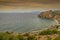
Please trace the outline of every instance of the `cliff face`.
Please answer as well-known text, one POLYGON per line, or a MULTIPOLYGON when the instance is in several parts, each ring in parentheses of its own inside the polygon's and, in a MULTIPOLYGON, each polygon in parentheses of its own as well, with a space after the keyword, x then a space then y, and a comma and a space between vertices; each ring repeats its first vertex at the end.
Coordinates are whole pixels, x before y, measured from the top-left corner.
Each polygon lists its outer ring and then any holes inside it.
POLYGON ((52 13, 54 12, 51 10, 47 11, 46 11, 39 14, 38 17, 43 18, 54 18, 54 15, 52 13))
POLYGON ((55 19, 60 18, 60 14, 59 16, 60 12, 59 14, 57 11, 48 10, 50 11, 41 12, 38 16, 40 18, 52 18, 50 19, 57 18, 55 19))

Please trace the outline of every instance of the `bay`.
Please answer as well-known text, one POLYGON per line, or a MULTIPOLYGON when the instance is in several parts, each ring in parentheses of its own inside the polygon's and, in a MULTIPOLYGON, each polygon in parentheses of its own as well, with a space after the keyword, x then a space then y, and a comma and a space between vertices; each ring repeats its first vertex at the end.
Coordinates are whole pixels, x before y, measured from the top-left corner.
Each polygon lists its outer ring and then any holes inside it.
POLYGON ((38 15, 39 14, 34 13, 36 14, 28 13, 0 13, 0 31, 4 31, 2 32, 6 31, 15 32, 29 32, 42 29, 42 28, 46 28, 51 27, 51 26, 56 24, 56 22, 52 19, 46 19, 38 18, 37 14, 38 15))

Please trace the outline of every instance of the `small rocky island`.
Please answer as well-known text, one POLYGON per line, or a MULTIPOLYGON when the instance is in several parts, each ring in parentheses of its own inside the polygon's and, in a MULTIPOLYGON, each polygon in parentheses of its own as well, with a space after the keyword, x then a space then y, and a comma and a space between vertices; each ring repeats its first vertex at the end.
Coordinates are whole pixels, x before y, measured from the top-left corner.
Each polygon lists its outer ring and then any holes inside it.
POLYGON ((56 19, 60 24, 60 10, 56 10, 54 11, 50 10, 48 11, 42 12, 39 14, 38 15, 39 18, 43 18, 52 19, 56 19))

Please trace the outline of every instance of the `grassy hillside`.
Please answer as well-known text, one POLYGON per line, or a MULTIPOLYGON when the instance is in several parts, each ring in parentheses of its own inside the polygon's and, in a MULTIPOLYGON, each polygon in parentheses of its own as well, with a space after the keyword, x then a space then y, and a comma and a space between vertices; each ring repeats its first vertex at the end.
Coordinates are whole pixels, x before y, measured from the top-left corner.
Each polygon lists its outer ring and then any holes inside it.
POLYGON ((56 28, 52 29, 48 29, 37 32, 33 32, 25 33, 19 33, 15 34, 14 32, 0 32, 0 40, 60 40, 60 31, 56 30, 58 29, 56 28))

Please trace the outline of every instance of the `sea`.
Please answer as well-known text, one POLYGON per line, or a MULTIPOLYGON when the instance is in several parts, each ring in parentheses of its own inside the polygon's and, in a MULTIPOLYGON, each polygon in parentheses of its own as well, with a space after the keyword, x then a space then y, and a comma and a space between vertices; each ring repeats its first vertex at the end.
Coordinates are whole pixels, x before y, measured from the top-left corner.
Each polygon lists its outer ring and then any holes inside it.
POLYGON ((38 18, 38 14, 37 13, 33 14, 35 13, 0 13, 0 32, 6 32, 4 31, 15 32, 29 32, 39 30, 44 28, 48 28, 56 24, 55 20, 54 19, 50 19, 38 18))

